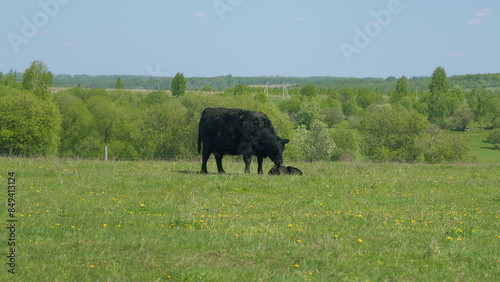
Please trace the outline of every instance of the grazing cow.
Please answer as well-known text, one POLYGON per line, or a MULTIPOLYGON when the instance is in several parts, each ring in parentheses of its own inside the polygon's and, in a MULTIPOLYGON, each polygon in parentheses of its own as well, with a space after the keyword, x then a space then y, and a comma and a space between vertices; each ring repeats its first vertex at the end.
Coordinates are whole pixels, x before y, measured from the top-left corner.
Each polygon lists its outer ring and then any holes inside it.
POLYGON ((288 167, 282 166, 275 166, 269 170, 268 175, 302 175, 302 171, 297 168, 289 166, 288 167))
POLYGON ((242 155, 245 163, 245 173, 249 173, 252 155, 257 156, 258 164, 258 173, 263 175, 262 165, 263 159, 268 157, 278 166, 283 163, 282 153, 289 140, 278 137, 270 120, 264 113, 238 109, 218 108, 206 108, 202 113, 199 125, 198 148, 199 154, 201 150, 201 143, 203 143, 201 173, 207 173, 207 161, 213 152, 216 159, 217 167, 219 173, 224 173, 222 165, 222 159, 225 154, 234 155, 242 155))

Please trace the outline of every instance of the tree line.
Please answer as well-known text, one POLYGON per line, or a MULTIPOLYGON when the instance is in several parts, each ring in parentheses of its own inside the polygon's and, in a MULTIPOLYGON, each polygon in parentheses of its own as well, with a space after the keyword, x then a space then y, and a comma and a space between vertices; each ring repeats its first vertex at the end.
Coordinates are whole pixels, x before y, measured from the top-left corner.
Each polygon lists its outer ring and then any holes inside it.
MULTIPOLYGON (((188 77, 187 81, 186 90, 193 91, 209 90, 222 92, 237 85, 266 85, 292 84, 290 90, 296 93, 304 86, 308 84, 314 85, 320 94, 326 94, 333 89, 356 88, 366 88, 386 93, 394 89, 399 79, 392 76, 385 78, 356 78, 334 77, 296 77, 276 76, 242 77, 226 75, 213 77, 188 77)), ((170 90, 172 83, 173 77, 160 77, 129 75, 72 75, 58 74, 53 76, 53 87, 73 88, 79 85, 84 88, 96 88, 113 89, 118 78, 122 80, 122 89, 147 90, 170 90)), ((467 75, 455 75, 448 78, 450 87, 458 86, 464 89, 471 89, 483 86, 488 89, 493 90, 496 94, 500 94, 500 80, 500 74, 471 74, 467 75)), ((431 76, 414 76, 408 78, 408 90, 413 91, 420 90, 429 91, 431 76)), ((5 76, 21 81, 23 74, 12 71, 5 74, 0 73, 0 77, 5 76)))
POLYGON ((79 158, 102 158, 104 145, 109 147, 109 158, 123 160, 162 159, 184 159, 197 158, 196 144, 200 114, 205 107, 232 107, 264 112, 270 117, 279 135, 292 140, 285 151, 285 158, 292 160, 354 160, 360 151, 367 158, 374 161, 431 162, 466 160, 468 148, 466 140, 450 134, 450 130, 463 131, 472 125, 483 129, 493 129, 488 140, 493 144, 500 144, 495 132, 500 131, 500 95, 483 85, 470 89, 453 86, 443 67, 436 68, 429 80, 428 91, 410 88, 411 80, 404 76, 394 81, 394 87, 386 92, 368 87, 320 88, 310 82, 290 92, 291 98, 282 100, 280 89, 269 89, 269 96, 261 89, 238 84, 217 93, 185 91, 190 79, 179 73, 170 83, 171 92, 161 90, 144 92, 126 90, 125 76, 116 76, 112 89, 75 87, 54 93, 49 92, 56 80, 42 61, 35 61, 22 75, 20 82, 13 71, 0 76, 0 155, 54 155, 79 158))

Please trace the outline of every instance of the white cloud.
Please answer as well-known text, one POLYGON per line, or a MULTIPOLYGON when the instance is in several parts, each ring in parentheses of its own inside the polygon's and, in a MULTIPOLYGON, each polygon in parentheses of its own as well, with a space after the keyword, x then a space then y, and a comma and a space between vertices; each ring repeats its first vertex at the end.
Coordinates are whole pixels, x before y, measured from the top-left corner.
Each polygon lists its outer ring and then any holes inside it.
POLYGON ((205 49, 201 46, 189 46, 189 50, 194 51, 200 52, 204 50, 205 49))
POLYGON ((460 51, 456 51, 458 52, 455 52, 449 56, 453 57, 458 58, 467 56, 466 55, 466 54, 460 51))
POLYGON ((488 17, 492 15, 493 10, 490 8, 487 8, 479 10, 476 14, 477 17, 488 17))
POLYGON ((487 21, 482 18, 486 18, 489 17, 492 15, 493 11, 491 8, 485 8, 480 10, 475 13, 475 17, 468 20, 467 23, 467 24, 472 25, 476 25, 485 24, 486 22, 487 21))
POLYGON ((208 14, 206 12, 200 11, 201 12, 197 12, 195 15, 196 17, 201 18, 208 18, 208 14))
POLYGON ((477 18, 472 18, 467 21, 467 24, 472 25, 476 25, 485 24, 486 22, 485 20, 477 18))

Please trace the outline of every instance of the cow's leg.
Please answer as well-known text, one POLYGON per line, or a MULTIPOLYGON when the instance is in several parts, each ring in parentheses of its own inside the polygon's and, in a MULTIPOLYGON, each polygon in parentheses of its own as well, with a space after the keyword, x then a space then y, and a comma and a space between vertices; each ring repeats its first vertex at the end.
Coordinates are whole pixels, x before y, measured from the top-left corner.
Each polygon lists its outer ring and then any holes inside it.
POLYGON ((243 157, 245 164, 245 173, 250 173, 250 165, 252 156, 251 153, 245 153, 244 155, 243 153, 243 157))
POLYGON ((222 162, 223 154, 219 154, 219 153, 216 154, 214 153, 216 160, 217 168, 219 173, 225 173, 225 171, 223 169, 222 162))
POLYGON ((260 156, 257 157, 258 163, 258 174, 263 174, 263 171, 262 166, 263 160, 264 158, 260 156))
POLYGON ((207 168, 207 162, 209 158, 211 153, 211 149, 204 145, 203 147, 202 156, 202 164, 201 173, 208 173, 207 168))

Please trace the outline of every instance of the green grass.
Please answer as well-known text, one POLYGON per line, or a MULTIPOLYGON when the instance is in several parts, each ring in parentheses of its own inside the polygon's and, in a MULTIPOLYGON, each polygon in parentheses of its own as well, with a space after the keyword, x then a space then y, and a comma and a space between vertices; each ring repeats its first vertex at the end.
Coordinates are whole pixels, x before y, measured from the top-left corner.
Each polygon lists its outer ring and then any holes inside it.
POLYGON ((476 157, 482 163, 500 163, 500 150, 493 150, 493 145, 486 142, 487 136, 490 134, 491 130, 473 130, 475 131, 460 132, 456 132, 453 134, 465 134, 469 143, 470 154, 476 157))
MULTIPOLYGON (((16 234, 16 276, 7 274, 6 258, 3 254, 1 280, 16 278, 20 281, 139 281, 148 280, 199 281, 306 281, 380 280, 427 281, 497 281, 500 276, 500 181, 500 164, 453 165, 346 163, 289 163, 303 170, 304 176, 259 176, 255 174, 256 164, 252 163, 252 175, 243 175, 244 164, 240 162, 225 162, 226 175, 194 173, 200 169, 200 162, 112 162, 77 160, 0 158, 0 182, 6 191, 9 170, 16 172, 16 195, 18 227, 16 234)), ((2 253, 7 255, 7 230, 1 229, 2 253)), ((210 161, 209 171, 215 172, 214 160, 210 161)), ((9 214, 3 209, 4 225, 9 214)), ((269 168, 271 164, 267 160, 264 167, 269 168)))

